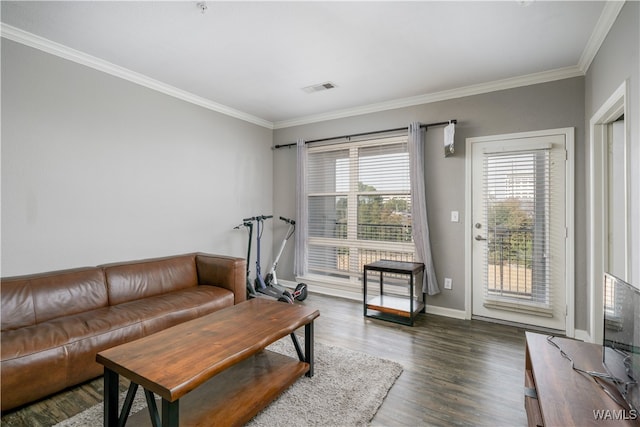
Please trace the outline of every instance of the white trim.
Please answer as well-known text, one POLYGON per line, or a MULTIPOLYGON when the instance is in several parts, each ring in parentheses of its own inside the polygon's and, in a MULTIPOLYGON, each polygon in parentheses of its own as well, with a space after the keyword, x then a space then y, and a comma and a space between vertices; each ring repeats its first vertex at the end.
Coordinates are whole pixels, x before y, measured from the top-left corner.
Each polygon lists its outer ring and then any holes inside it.
POLYGON ((212 101, 189 92, 185 91, 125 68, 66 46, 0 22, 0 31, 1 37, 77 63, 114 76, 165 94, 219 113, 273 130, 273 123, 260 118, 212 101))
POLYGON ((591 342, 591 337, 588 332, 589 331, 576 329, 574 338, 578 340, 581 340, 585 342, 591 342))
MULTIPOLYGON (((322 286, 315 285, 312 283, 301 281, 307 284, 307 288, 308 292, 324 295, 342 298, 355 301, 362 303, 363 296, 362 291, 358 292, 322 286)), ((453 309, 427 304, 425 309, 426 313, 441 316, 458 319, 465 319, 465 311, 453 309)), ((297 286, 297 282, 280 280, 281 284, 289 288, 293 289, 297 286)))
POLYGON ((212 101, 109 62, 4 23, 0 23, 0 36, 13 41, 92 68, 217 112, 271 129, 278 129, 336 119, 430 103, 541 83, 585 75, 577 66, 568 67, 521 76, 434 93, 371 104, 353 108, 306 116, 287 120, 272 122, 212 101))
POLYGON ((278 283, 286 287, 294 289, 297 285, 297 282, 289 280, 286 280, 278 279, 278 283))
POLYGON ((279 283, 290 289, 294 289, 300 283, 305 283, 307 286, 307 291, 313 293, 325 295, 347 299, 351 300, 362 301, 363 295, 362 290, 352 289, 354 290, 348 290, 344 288, 330 287, 319 285, 316 281, 300 279, 296 282, 287 280, 279 280, 279 283))
POLYGON ((358 300, 362 301, 363 297, 363 290, 361 285, 348 286, 344 280, 334 279, 329 277, 308 275, 310 276, 296 277, 297 283, 304 283, 307 285, 307 289, 311 292, 354 300, 358 300))
MULTIPOLYGON (((608 157, 606 144, 607 140, 607 125, 628 111, 629 86, 625 80, 590 119, 589 127, 590 131, 589 152, 589 204, 588 208, 589 218, 587 247, 589 264, 587 282, 590 293, 590 337, 594 342, 601 343, 603 336, 603 303, 602 296, 603 290, 604 260, 608 250, 605 244, 607 240, 605 222, 607 217, 604 197, 606 193, 603 184, 605 169, 605 163, 608 157)), ((629 162, 629 156, 630 126, 625 119, 625 137, 624 148, 625 158, 624 171, 625 181, 629 182, 630 171, 629 162)), ((627 254, 625 264, 625 275, 629 277, 631 267, 629 262, 630 242, 627 229, 625 233, 626 242, 625 247, 627 254)), ((625 221, 627 228, 629 223, 629 192, 625 186, 625 221)))
POLYGON ((566 252, 565 256, 566 268, 566 303, 567 307, 565 331, 568 337, 575 337, 575 128, 565 128, 565 146, 567 153, 565 168, 566 187, 570 193, 566 195, 567 201, 565 216, 565 221, 567 233, 566 238, 566 252))
POLYGON ((333 288, 329 288, 325 286, 318 286, 305 282, 307 285, 308 292, 347 299, 362 302, 362 294, 360 293, 346 291, 333 288))
MULTIPOLYGON (((567 230, 567 238, 565 242, 565 260, 566 306, 565 335, 572 338, 575 334, 575 201, 575 164, 575 131, 573 127, 553 129, 470 138, 466 138, 465 155, 465 212, 472 212, 472 144, 481 142, 496 141, 556 135, 565 135, 565 148, 567 152, 567 161, 565 169, 566 189, 565 222, 567 230)), ((472 319, 472 274, 473 270, 472 259, 472 245, 473 219, 471 214, 465 216, 465 318, 472 319)))
POLYGON ((492 92, 570 78, 585 75, 576 65, 527 75, 514 77, 496 81, 474 85, 433 93, 382 102, 353 108, 333 111, 325 113, 312 115, 286 120, 274 122, 273 128, 278 129, 343 118, 408 107, 492 92))
MULTIPOLYGON (((537 143, 527 143, 527 151, 544 150, 550 150, 554 144, 547 142, 539 142, 537 143)), ((485 154, 493 154, 508 153, 513 151, 513 147, 497 146, 492 147, 481 150, 485 154)))
POLYGON ((556 135, 568 135, 570 136, 574 134, 574 128, 570 127, 565 128, 561 128, 545 130, 535 131, 521 132, 505 134, 477 137, 467 138, 467 141, 471 140, 472 143, 481 142, 498 141, 525 138, 533 138, 556 135))
POLYGON ((465 219, 465 296, 465 319, 470 320, 472 317, 472 290, 473 275, 472 254, 473 248, 472 244, 473 234, 473 219, 471 214, 471 210, 473 205, 472 200, 472 155, 472 142, 471 138, 467 138, 465 142, 465 208, 464 212, 466 212, 465 219))
POLYGON ((431 305, 427 304, 425 310, 427 314, 439 315, 440 316, 458 319, 465 320, 466 318, 466 314, 464 310, 460 310, 431 305))
POLYGON ((0 23, 0 35, 5 38, 104 72, 208 109, 270 129, 278 129, 390 110, 487 93, 581 76, 585 74, 624 5, 625 1, 607 1, 577 65, 458 88, 443 91, 376 103, 353 108, 334 111, 274 122, 243 112, 161 82, 136 72, 127 69, 4 23, 0 23))
POLYGON ((601 46, 618 16, 626 1, 607 1, 604 6, 602 12, 596 25, 578 62, 578 68, 584 73, 586 73, 601 46))

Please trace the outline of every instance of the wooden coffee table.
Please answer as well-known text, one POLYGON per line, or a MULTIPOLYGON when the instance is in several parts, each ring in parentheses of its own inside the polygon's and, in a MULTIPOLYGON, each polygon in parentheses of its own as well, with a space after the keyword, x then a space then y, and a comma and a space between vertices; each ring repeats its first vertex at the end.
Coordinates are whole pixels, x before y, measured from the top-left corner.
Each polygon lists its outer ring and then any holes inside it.
POLYGON ((319 316, 319 311, 309 307, 274 301, 262 298, 256 298, 145 337, 98 353, 96 360, 104 366, 104 402, 105 426, 122 426, 127 422, 132 402, 138 387, 144 388, 150 415, 142 410, 129 419, 135 425, 171 426, 222 425, 243 425, 302 375, 313 376, 313 320, 319 316), (296 359, 263 349, 286 335, 290 335, 299 359, 296 359), (131 385, 119 415, 119 375, 131 380, 131 385), (304 353, 293 331, 305 326, 304 353), (154 394, 162 398, 161 417, 157 410, 154 394))

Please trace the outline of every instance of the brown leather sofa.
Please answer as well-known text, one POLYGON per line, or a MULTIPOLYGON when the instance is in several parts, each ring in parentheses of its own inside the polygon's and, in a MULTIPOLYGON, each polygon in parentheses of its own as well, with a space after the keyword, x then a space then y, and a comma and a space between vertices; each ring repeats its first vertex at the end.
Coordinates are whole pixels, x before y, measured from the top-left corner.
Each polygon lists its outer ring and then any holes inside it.
POLYGON ((98 351, 137 339, 177 324, 241 302, 246 299, 245 260, 241 258, 195 253, 190 254, 98 266, 1 279, 0 285, 1 341, 1 410, 5 411, 33 401, 103 374, 103 367, 95 361, 98 351))

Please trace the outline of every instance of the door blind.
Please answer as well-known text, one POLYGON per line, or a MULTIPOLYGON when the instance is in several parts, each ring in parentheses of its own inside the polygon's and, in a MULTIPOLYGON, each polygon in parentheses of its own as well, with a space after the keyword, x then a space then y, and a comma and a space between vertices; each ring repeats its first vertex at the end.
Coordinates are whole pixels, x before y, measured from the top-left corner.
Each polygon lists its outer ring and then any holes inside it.
POLYGON ((537 150, 485 154, 483 169, 483 182, 485 193, 484 218, 487 228, 485 261, 484 305, 488 307, 550 317, 553 312, 553 293, 550 284, 552 275, 550 258, 554 243, 550 225, 552 205, 551 149, 535 149, 537 150))

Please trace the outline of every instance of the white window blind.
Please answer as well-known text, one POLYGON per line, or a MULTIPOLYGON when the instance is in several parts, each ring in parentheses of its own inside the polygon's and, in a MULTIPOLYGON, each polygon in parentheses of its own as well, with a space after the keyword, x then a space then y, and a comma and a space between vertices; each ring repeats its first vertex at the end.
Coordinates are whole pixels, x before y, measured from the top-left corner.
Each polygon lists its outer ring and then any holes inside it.
POLYGON ((552 277, 550 255, 554 244, 561 244, 565 236, 554 236, 550 231, 550 221, 552 208, 551 185, 551 162, 550 149, 535 149, 537 150, 485 154, 483 170, 485 197, 484 215, 487 226, 486 263, 485 268, 484 303, 486 307, 517 311, 543 316, 552 316, 553 294, 550 282, 552 277))
POLYGON ((411 206, 409 164, 406 136, 402 136, 332 145, 317 146, 308 148, 307 176, 308 220, 308 270, 310 275, 325 277, 348 286, 359 285, 364 264, 383 259, 414 261, 414 248, 411 232, 411 206))

